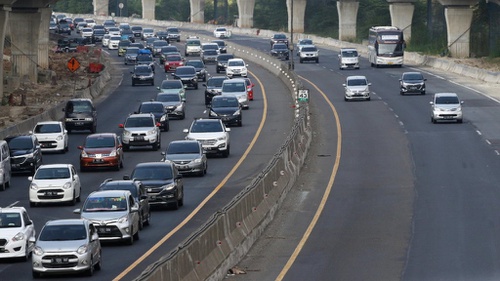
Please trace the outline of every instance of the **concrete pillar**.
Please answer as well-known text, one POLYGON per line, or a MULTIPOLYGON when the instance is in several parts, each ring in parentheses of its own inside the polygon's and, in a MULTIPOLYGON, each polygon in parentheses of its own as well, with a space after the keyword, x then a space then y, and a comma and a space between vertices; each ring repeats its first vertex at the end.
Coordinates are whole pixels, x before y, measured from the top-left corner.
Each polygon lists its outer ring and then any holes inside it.
POLYGON ((473 16, 473 11, 470 7, 462 6, 449 6, 445 8, 445 14, 447 29, 448 47, 452 57, 456 57, 463 58, 470 56, 470 29, 473 16))
POLYGON ((105 16, 109 15, 109 0, 93 0, 94 14, 94 15, 101 16, 105 16))
POLYGON ((359 1, 345 0, 347 1, 337 1, 337 8, 339 20, 339 40, 344 41, 353 41, 356 37, 356 28, 357 14, 359 6, 359 1))
POLYGON ((190 16, 190 22, 195 23, 204 23, 204 16, 205 0, 190 0, 190 9, 191 7, 190 16))
POLYGON ((304 22, 305 12, 307 1, 308 0, 287 0, 288 24, 288 31, 291 31, 291 27, 293 26, 293 32, 302 33, 304 32, 304 22), (292 16, 292 3, 293 5, 293 19, 291 18, 292 16))
POLYGON ((142 0, 142 18, 145 19, 154 20, 155 18, 155 0, 142 0))
POLYGON ((49 42, 49 24, 52 12, 52 8, 39 8, 40 22, 39 32, 38 45, 38 65, 43 69, 49 69, 49 51, 50 47, 49 42))
POLYGON ((237 26, 243 28, 252 28, 254 23, 253 21, 253 17, 255 4, 255 0, 237 0, 238 12, 238 21, 237 26))
MULTIPOLYGON (((0 7, 0 38, 5 38, 8 28, 7 30, 8 23, 9 13, 11 9, 7 6, 4 6, 0 7)), ((3 68, 4 68, 3 61, 3 57, 0 61, 0 77, 3 79, 0 79, 0 103, 3 99, 4 93, 3 87, 4 88, 3 80, 4 75, 3 68)), ((0 53, 3 54, 4 48, 4 41, 6 40, 0 40, 0 53)))
POLYGON ((17 10, 13 9, 9 16, 9 23, 11 31, 12 53, 11 59, 13 70, 12 68, 13 75, 21 77, 28 76, 31 82, 37 83, 38 52, 38 48, 40 25, 40 14, 36 8, 34 9, 23 9, 17 10))
POLYGON ((415 6, 411 3, 391 3, 389 7, 391 18, 391 25, 397 27, 403 30, 404 38, 405 41, 408 42, 411 40, 411 31, 412 19, 415 6))

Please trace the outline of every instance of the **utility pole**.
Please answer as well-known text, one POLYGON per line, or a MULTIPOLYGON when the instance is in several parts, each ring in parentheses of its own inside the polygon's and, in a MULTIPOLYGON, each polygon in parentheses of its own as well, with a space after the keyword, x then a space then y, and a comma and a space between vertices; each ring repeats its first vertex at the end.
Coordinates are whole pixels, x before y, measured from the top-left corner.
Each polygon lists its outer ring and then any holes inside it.
POLYGON ((216 24, 220 24, 218 22, 218 12, 217 14, 218 6, 218 0, 214 0, 214 21, 218 23, 216 24))
POLYGON ((291 0, 291 7, 290 22, 291 20, 290 28, 290 32, 291 36, 289 45, 290 51, 291 60, 290 69, 293 70, 294 70, 294 47, 293 42, 294 42, 293 38, 293 34, 294 18, 293 19, 294 11, 294 4, 293 6, 294 0, 291 0))

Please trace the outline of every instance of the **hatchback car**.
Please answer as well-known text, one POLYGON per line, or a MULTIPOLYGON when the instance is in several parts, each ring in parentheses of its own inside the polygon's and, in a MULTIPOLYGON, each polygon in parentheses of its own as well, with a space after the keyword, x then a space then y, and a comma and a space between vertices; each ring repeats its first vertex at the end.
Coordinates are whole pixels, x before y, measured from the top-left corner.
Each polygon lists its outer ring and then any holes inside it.
POLYGON ((169 131, 169 121, 167 109, 164 107, 163 103, 156 101, 149 101, 147 102, 142 102, 139 107, 135 114, 146 113, 151 113, 154 115, 156 122, 160 124, 160 130, 165 131, 169 131))
POLYGON ((209 107, 210 108, 209 113, 209 118, 221 119, 223 123, 229 126, 230 125, 242 126, 242 113, 241 106, 238 100, 235 96, 229 96, 222 95, 213 97, 212 101, 209 107))
POLYGON ((138 204, 140 219, 139 224, 139 228, 142 229, 144 225, 148 226, 150 225, 151 215, 149 202, 146 190, 144 185, 141 181, 135 180, 119 180, 107 179, 99 186, 99 190, 126 190, 130 192, 138 204))
POLYGON ((161 141, 160 124, 156 122, 154 114, 148 113, 146 114, 132 114, 128 116, 124 124, 120 124, 119 127, 123 129, 122 136, 123 149, 126 151, 130 149, 131 146, 152 146, 153 150, 158 150, 161 146, 161 141))
POLYGON ((224 125, 220 119, 197 118, 193 121, 189 129, 184 129, 183 132, 187 134, 185 138, 187 140, 195 140, 200 141, 204 150, 207 154, 220 154, 225 158, 229 156, 230 152, 230 137, 229 133, 231 130, 224 125))
POLYGON ((161 102, 169 117, 169 118, 173 118, 184 119, 185 117, 185 99, 183 99, 179 93, 165 93, 161 92, 163 93, 158 93, 155 100, 159 102, 161 102))
POLYGON ((135 240, 139 240, 140 221, 139 212, 139 206, 129 190, 101 190, 95 191, 88 195, 81 209, 77 209, 73 211, 76 214, 80 214, 82 219, 85 219, 95 224, 100 241, 122 241, 131 246, 135 240))
POLYGON ((29 196, 30 206, 34 207, 42 203, 60 203, 64 202, 73 205, 80 201, 81 191, 81 185, 80 178, 72 164, 50 164, 40 166, 34 175, 27 178, 30 182, 29 191, 29 196))
POLYGON ((213 97, 221 94, 222 85, 224 81, 230 79, 225 76, 211 76, 207 81, 207 83, 202 84, 205 88, 205 105, 207 106, 210 104, 213 97))
POLYGON ((34 174, 36 170, 42 163, 42 154, 40 146, 36 137, 32 133, 27 135, 13 136, 5 138, 8 144, 10 153, 11 168, 12 172, 28 172, 34 174))
POLYGON ((137 65, 135 66, 133 71, 131 71, 132 86, 135 86, 139 84, 144 84, 154 86, 154 72, 152 68, 148 65, 144 65, 140 64, 142 65, 137 65))
POLYGON ((137 47, 128 47, 126 50, 124 57, 124 64, 126 65, 129 63, 135 64, 136 62, 139 51, 139 48, 137 47))
POLYGON ((206 82, 208 74, 206 67, 203 61, 204 60, 196 59, 192 59, 194 60, 190 60, 186 61, 185 65, 188 66, 192 66, 195 68, 198 79, 198 81, 201 81, 206 82))
POLYGON ((248 72, 247 67, 248 66, 243 59, 239 58, 234 58, 228 60, 226 68, 226 75, 231 78, 237 76, 247 77, 248 72))
POLYGON ((36 231, 33 221, 30 218, 25 208, 16 206, 10 206, 0 209, 0 259, 19 258, 23 260, 28 260, 34 246, 33 240, 35 239, 36 231))
POLYGON ((163 93, 175 93, 179 94, 185 101, 185 89, 184 85, 181 80, 163 80, 161 84, 157 89, 159 90, 163 93))
POLYGON ((427 79, 423 77, 422 73, 418 72, 404 72, 399 80, 400 84, 400 94, 403 95, 407 93, 415 92, 420 94, 425 95, 426 91, 425 81, 427 80, 427 79))
POLYGON ((343 85, 345 90, 344 101, 355 100, 370 100, 370 90, 369 86, 372 84, 367 81, 366 76, 348 76, 344 84, 343 85))
POLYGON ((167 161, 165 162, 146 162, 137 164, 130 176, 125 176, 124 179, 135 179, 141 181, 145 186, 148 196, 149 201, 151 206, 164 207, 172 207, 173 209, 177 209, 184 204, 184 184, 182 176, 178 171, 173 162, 167 161))
POLYGON ((180 66, 182 67, 178 67, 174 73, 172 73, 173 78, 179 80, 187 87, 187 86, 194 87, 194 89, 198 89, 198 75, 196 71, 195 67, 191 66, 180 66))
POLYGON ((124 155, 120 138, 114 133, 99 133, 89 135, 86 137, 84 145, 77 147, 81 150, 80 157, 80 171, 86 171, 92 168, 112 168, 119 171, 123 166, 124 155))
POLYGON ((200 142, 193 140, 177 140, 170 142, 165 152, 162 152, 163 157, 162 161, 172 161, 178 169, 179 173, 184 174, 194 174, 199 176, 203 176, 207 173, 208 163, 206 155, 200 142))
POLYGON ((271 55, 272 56, 282 60, 289 60, 289 56, 290 52, 288 48, 288 45, 283 43, 277 43, 272 45, 270 53, 271 55))
POLYGON ((97 129, 97 111, 91 99, 83 98, 77 98, 75 99, 70 99, 66 104, 63 110, 65 113, 64 120, 64 124, 66 129, 70 133, 74 130, 90 130, 91 133, 95 133, 97 129))
POLYGON ((245 77, 247 78, 242 78, 245 80, 247 88, 247 93, 249 102, 254 100, 254 94, 253 89, 255 85, 250 79, 251 78, 245 77))
POLYGON ((88 276, 92 276, 95 270, 101 270, 101 246, 95 226, 90 221, 82 219, 60 219, 48 221, 43 227, 37 240, 31 237, 30 241, 35 244, 32 257, 32 272, 33 278, 38 278, 46 274, 76 273, 83 272, 88 276))
POLYGON ((360 56, 357 50, 353 48, 341 48, 339 54, 338 53, 339 65, 339 69, 341 70, 351 68, 355 69, 359 69, 360 68, 359 59, 360 56))
POLYGON ((461 101, 456 93, 436 93, 430 103, 431 105, 431 123, 437 123, 437 121, 451 121, 456 120, 458 124, 463 122, 463 116, 462 107, 463 101, 461 101))
POLYGON ((68 149, 68 133, 64 126, 62 122, 58 121, 43 121, 37 123, 31 133, 33 133, 39 141, 42 152, 58 152, 65 153, 68 149))
POLYGON ((180 54, 169 54, 164 57, 164 69, 165 73, 172 71, 174 71, 179 67, 184 65, 184 60, 180 54))

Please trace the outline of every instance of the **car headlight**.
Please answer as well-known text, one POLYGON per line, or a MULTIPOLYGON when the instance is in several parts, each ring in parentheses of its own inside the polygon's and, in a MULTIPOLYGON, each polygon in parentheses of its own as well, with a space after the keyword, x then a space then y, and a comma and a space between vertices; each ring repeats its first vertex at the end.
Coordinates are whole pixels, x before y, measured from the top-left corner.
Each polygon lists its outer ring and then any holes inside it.
POLYGON ((131 132, 127 130, 124 130, 123 132, 123 136, 126 137, 127 137, 131 136, 131 132))
POLYGON ((92 117, 89 117, 85 118, 85 121, 93 121, 93 118, 92 117))
POLYGON ((72 121, 72 118, 65 118, 65 121, 68 122, 72 121))
POLYGON ((108 154, 110 155, 108 156, 115 157, 117 154, 116 150, 114 150, 110 152, 112 153, 108 154))
POLYGON ((247 67, 246 69, 245 67, 241 69, 242 72, 246 72, 247 71, 247 67))
POLYGON ((121 224, 129 222, 128 221, 128 215, 126 215, 122 217, 117 220, 117 223, 121 224))
POLYGON ((167 120, 167 115, 164 115, 160 118, 160 122, 163 122, 167 120))
POLYGON ((31 183, 30 185, 30 189, 37 190, 38 188, 37 184, 35 183, 31 183))
POLYGON ((84 254, 88 252, 89 248, 88 244, 83 244, 85 245, 81 245, 77 250, 77 253, 80 254, 84 254))
POLYGON ((88 155, 85 150, 82 150, 81 155, 81 157, 88 157, 88 155))
POLYGON ((43 249, 41 247, 37 246, 35 246, 32 251, 32 253, 38 256, 42 256, 44 253, 43 249))
POLYGON ((195 140, 197 139, 187 136, 184 138, 187 140, 195 140))
POLYGON ((149 131, 148 130, 147 135, 155 135, 156 134, 156 130, 154 129, 153 129, 149 131))
POLYGON ((72 187, 71 182, 67 182, 61 187, 64 189, 70 189, 72 187))
POLYGON ((64 140, 63 139, 63 135, 58 135, 56 139, 58 141, 64 140))
POLYGON ((192 161, 195 163, 201 163, 202 161, 202 159, 201 158, 197 158, 192 161))
POLYGON ((241 110, 236 110, 238 111, 235 111, 233 115, 236 116, 241 114, 241 110))
POLYGON ((226 140, 226 137, 225 136, 217 138, 217 140, 223 141, 226 140))
POLYGON ((175 184, 171 183, 171 184, 164 185, 162 188, 167 191, 169 191, 175 188, 175 184))
POLYGON ((26 237, 24 233, 20 232, 16 234, 12 239, 12 241, 16 242, 17 241, 21 241, 25 239, 26 237))

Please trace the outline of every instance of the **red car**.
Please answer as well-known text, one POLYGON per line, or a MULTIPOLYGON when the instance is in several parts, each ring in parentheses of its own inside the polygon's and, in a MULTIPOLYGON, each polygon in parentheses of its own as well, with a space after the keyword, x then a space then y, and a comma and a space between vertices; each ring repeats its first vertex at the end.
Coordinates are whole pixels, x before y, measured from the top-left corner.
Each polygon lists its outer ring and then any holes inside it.
POLYGON ((81 150, 80 159, 80 169, 82 172, 92 168, 106 167, 118 170, 123 167, 123 157, 124 159, 122 144, 120 138, 114 133, 98 133, 94 134, 88 135, 83 146, 77 146, 81 150))
POLYGON ((182 66, 184 65, 184 61, 182 57, 179 55, 166 55, 164 66, 165 72, 174 71, 175 71, 177 67, 182 66))
POLYGON ((244 79, 246 83, 247 89, 247 93, 248 99, 249 101, 253 101, 254 97, 253 92, 253 87, 256 85, 249 79, 251 78, 245 77, 244 79))

